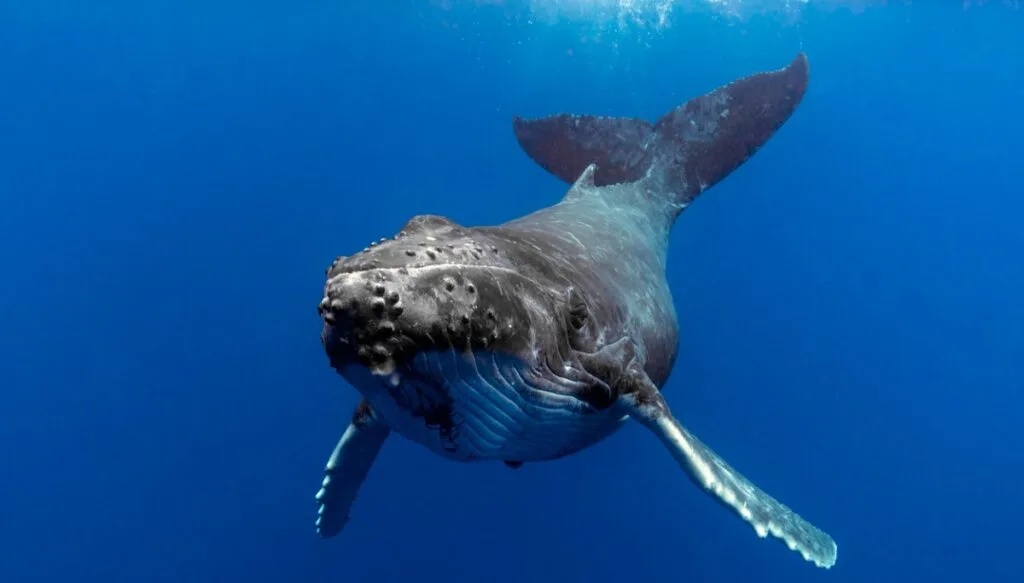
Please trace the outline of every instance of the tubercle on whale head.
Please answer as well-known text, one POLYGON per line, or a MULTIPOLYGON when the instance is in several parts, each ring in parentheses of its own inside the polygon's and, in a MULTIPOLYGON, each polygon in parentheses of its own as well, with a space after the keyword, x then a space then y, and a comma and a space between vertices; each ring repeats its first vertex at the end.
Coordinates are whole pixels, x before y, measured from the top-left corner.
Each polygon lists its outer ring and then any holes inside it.
POLYGON ((417 215, 408 221, 396 235, 373 242, 355 255, 337 257, 327 269, 326 275, 329 280, 336 275, 374 269, 410 269, 436 265, 456 264, 470 266, 499 265, 503 263, 497 247, 476 236, 472 229, 467 229, 442 216, 436 215, 417 215))
POLYGON ((507 243, 492 238, 485 232, 464 228, 440 217, 427 216, 414 218, 398 236, 335 263, 329 270, 318 312, 323 320, 321 339, 332 366, 345 377, 345 369, 356 364, 397 385, 409 372, 409 364, 420 352, 454 350, 458 352, 485 351, 515 357, 518 361, 566 375, 578 374, 575 364, 567 361, 575 350, 591 350, 595 328, 585 300, 580 291, 521 274, 510 257, 515 251, 507 243))
POLYGON ((486 348, 519 354, 531 351, 529 333, 532 320, 543 320, 549 302, 537 284, 520 275, 487 235, 435 215, 422 215, 412 218, 395 237, 375 243, 354 256, 338 258, 329 268, 319 311, 324 323, 322 339, 333 366, 339 370, 356 362, 378 375, 391 375, 419 351, 454 349, 471 350, 486 348))

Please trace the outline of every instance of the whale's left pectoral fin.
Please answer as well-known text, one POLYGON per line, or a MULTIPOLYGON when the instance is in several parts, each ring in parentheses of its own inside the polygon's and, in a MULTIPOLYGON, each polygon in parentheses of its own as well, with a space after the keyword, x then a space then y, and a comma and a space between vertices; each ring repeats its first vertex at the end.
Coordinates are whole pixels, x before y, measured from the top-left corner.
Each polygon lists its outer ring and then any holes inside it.
POLYGON ((315 498, 318 504, 317 533, 324 538, 329 538, 339 534, 349 519, 351 507, 383 444, 391 430, 380 421, 375 413, 364 400, 356 410, 350 424, 338 442, 326 465, 322 486, 315 498))
POLYGON ((802 518, 786 506, 759 489, 692 434, 674 417, 660 392, 643 371, 634 364, 620 381, 621 390, 618 400, 632 418, 636 419, 659 438, 694 482, 751 525, 761 538, 770 534, 782 540, 791 550, 795 550, 820 567, 829 568, 836 562, 837 546, 830 536, 802 518))

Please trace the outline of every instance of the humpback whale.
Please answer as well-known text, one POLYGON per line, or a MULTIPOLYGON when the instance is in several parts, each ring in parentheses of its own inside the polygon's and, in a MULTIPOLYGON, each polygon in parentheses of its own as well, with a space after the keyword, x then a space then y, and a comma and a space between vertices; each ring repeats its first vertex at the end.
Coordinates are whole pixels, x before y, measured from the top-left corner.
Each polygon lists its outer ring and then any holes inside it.
POLYGON ((465 227, 437 214, 411 217, 398 234, 330 264, 318 309, 322 321, 321 340, 330 364, 362 397, 327 463, 318 502, 317 532, 325 539, 337 535, 347 523, 357 494, 387 438, 396 433, 452 461, 500 461, 511 467, 569 456, 602 441, 633 420, 656 437, 694 484, 751 526, 761 538, 771 535, 821 568, 834 565, 838 548, 830 536, 757 487, 687 429, 671 409, 662 391, 676 360, 679 330, 674 303, 665 275, 669 235, 678 216, 703 192, 719 182, 762 147, 793 113, 805 94, 809 76, 808 61, 802 52, 785 67, 741 78, 682 104, 652 123, 641 119, 562 114, 538 119, 513 119, 513 131, 523 151, 541 167, 571 185, 559 202, 496 226, 465 227))

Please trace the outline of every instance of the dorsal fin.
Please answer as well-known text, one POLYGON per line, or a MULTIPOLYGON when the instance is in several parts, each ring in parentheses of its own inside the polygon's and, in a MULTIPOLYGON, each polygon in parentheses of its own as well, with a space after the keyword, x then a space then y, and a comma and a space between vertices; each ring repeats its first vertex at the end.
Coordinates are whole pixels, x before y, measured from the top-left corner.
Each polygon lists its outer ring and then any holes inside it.
POLYGON ((698 195, 724 178, 757 151, 791 115, 803 97, 808 83, 808 62, 801 52, 787 67, 746 77, 695 98, 665 114, 653 126, 645 121, 631 118, 561 115, 532 120, 514 118, 513 129, 522 149, 542 167, 569 184, 577 182, 588 165, 597 164, 592 176, 595 186, 637 181, 647 177, 645 194, 655 206, 671 208, 669 215, 672 219, 698 195))
POLYGON ((565 196, 566 199, 574 198, 586 195, 586 192, 596 187, 595 178, 597 164, 591 163, 586 167, 573 184, 565 196))

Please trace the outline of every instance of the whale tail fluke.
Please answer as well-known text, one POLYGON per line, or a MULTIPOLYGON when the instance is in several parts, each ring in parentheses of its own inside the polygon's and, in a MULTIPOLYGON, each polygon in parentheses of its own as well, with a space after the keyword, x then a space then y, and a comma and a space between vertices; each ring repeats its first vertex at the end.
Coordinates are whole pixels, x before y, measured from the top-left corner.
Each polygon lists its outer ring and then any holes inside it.
POLYGON ((756 152, 795 111, 807 88, 809 72, 806 56, 802 52, 786 67, 745 77, 688 101, 665 114, 653 125, 642 119, 563 114, 537 119, 514 118, 513 128, 520 146, 538 165, 571 185, 590 164, 595 164, 594 186, 602 186, 646 180, 651 181, 649 189, 679 212, 704 191, 723 179, 756 152))

